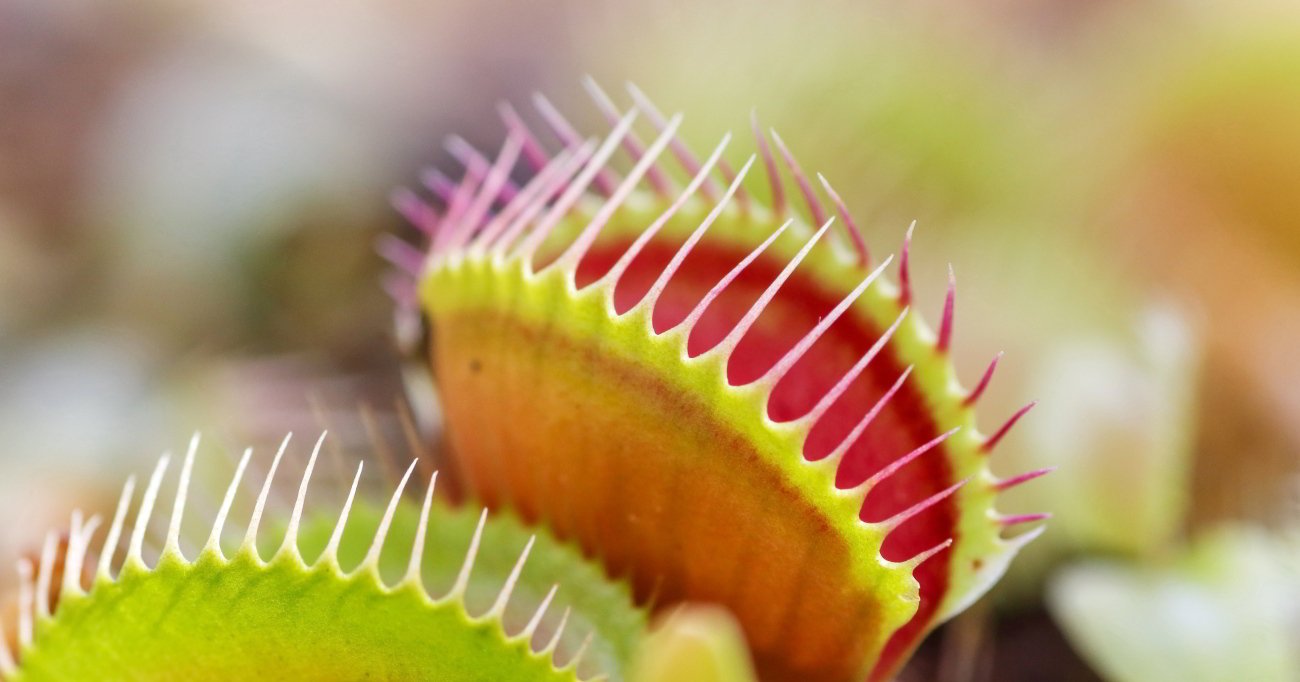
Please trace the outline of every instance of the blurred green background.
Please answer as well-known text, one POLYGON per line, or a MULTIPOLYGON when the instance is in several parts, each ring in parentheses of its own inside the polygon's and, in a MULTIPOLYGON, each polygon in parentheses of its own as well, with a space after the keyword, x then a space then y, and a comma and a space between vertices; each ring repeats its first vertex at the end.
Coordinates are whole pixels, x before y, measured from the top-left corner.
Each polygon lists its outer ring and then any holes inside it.
MULTIPOLYGON (((315 431, 323 414, 343 443, 365 443, 371 428, 396 430, 404 377, 374 238, 406 229, 387 204, 390 187, 416 183, 421 167, 460 172, 442 141, 453 132, 488 150, 504 136, 493 111, 501 99, 523 108, 539 90, 581 123, 600 121, 580 82, 589 73, 623 101, 622 82, 633 80, 666 110, 686 112, 685 138, 705 149, 727 130, 745 134, 751 109, 782 134, 807 169, 823 172, 856 213, 875 253, 896 252, 909 221, 918 220, 914 257, 920 311, 937 319, 949 262, 958 274, 957 364, 969 386, 998 351, 1007 352, 980 412, 987 431, 1031 397, 1042 404, 998 450, 992 468, 1003 475, 1048 465, 1060 470, 1011 496, 1005 511, 1054 510, 1048 533, 1029 547, 995 595, 933 637, 905 675, 914 680, 1300 680, 1300 264, 1300 6, 1280 0, 1239 3, 1077 0, 981 0, 969 3, 601 2, 511 3, 393 0, 358 3, 123 0, 0 0, 0 503, 0 566, 27 551, 75 505, 105 506, 121 476, 200 429, 223 448, 274 442, 287 430, 315 431)), ((733 164, 753 144, 733 144, 733 164)))

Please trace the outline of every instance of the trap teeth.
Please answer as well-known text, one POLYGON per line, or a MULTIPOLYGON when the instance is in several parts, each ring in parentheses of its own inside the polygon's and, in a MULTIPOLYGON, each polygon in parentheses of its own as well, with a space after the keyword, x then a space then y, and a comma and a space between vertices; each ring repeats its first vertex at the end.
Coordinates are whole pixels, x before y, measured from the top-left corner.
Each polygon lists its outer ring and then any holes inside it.
POLYGON ((955 314, 955 276, 950 273, 937 333, 912 313, 912 227, 907 228, 900 257, 873 262, 857 222, 824 177, 825 203, 782 138, 754 124, 758 150, 734 173, 723 158, 729 135, 702 162, 680 139, 681 116, 664 116, 643 92, 630 88, 632 106, 623 112, 593 81, 586 86, 611 128, 588 138, 542 97, 536 114, 562 146, 548 151, 518 110, 504 106, 507 140, 496 159, 461 148, 460 157, 482 159, 425 204, 402 200, 407 213, 438 224, 408 285, 431 332, 430 362, 444 399, 449 437, 467 488, 491 508, 507 508, 576 542, 614 574, 628 576, 639 599, 667 607, 689 600, 728 606, 743 628, 763 675, 818 679, 889 678, 928 632, 988 589, 1023 542, 1002 539, 1005 520, 993 509, 1000 487, 988 469, 989 451, 1024 412, 986 439, 977 429, 973 407, 993 370, 971 391, 961 388, 951 361, 955 314), (758 164, 768 176, 772 206, 763 206, 744 186, 758 164), (528 178, 507 193, 492 175, 528 178))
POLYGON ((289 506, 270 502, 281 488, 274 481, 292 444, 285 438, 259 490, 244 487, 252 452, 245 451, 193 559, 184 554, 187 503, 193 484, 198 437, 192 440, 179 471, 168 519, 154 519, 171 460, 161 458, 137 504, 134 479, 128 480, 102 544, 94 548, 98 519, 75 512, 64 543, 52 532, 37 561, 20 564, 21 596, 16 631, 20 651, 4 640, 9 624, 0 624, 0 679, 29 680, 175 678, 200 680, 257 679, 269 670, 292 679, 386 677, 464 680, 467 670, 501 679, 556 680, 625 679, 627 664, 647 627, 647 614, 633 603, 630 590, 545 531, 526 527, 509 515, 449 507, 434 498, 435 472, 418 503, 402 496, 416 465, 413 461, 391 495, 376 500, 362 487, 360 462, 342 507, 312 502, 310 485, 324 438, 322 434, 306 463, 288 514, 272 511, 289 506), (247 495, 252 507, 242 541, 228 558, 221 549, 239 500, 247 495), (96 549, 99 557, 89 589, 83 587, 87 559, 96 549), (572 614, 567 630, 560 626, 560 609, 572 614), (117 560, 125 536, 127 552, 117 560))

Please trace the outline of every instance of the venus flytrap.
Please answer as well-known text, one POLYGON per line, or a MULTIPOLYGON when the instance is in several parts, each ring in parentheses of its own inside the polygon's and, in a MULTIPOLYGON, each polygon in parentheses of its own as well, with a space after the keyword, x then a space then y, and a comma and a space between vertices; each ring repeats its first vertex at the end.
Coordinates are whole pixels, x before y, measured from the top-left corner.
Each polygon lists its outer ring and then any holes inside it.
POLYGON ((390 239, 380 248, 398 267, 390 287, 408 319, 428 319, 433 373, 447 401, 446 426, 468 489, 491 508, 506 508, 573 541, 633 584, 639 600, 710 602, 726 607, 739 619, 764 679, 889 679, 927 632, 983 594, 1035 532, 1004 539, 1002 529, 1044 516, 999 517, 993 506, 998 493, 1044 472, 998 480, 987 469, 988 454, 1025 409, 988 437, 978 433, 973 408, 993 369, 971 391, 961 388, 949 358, 956 293, 951 277, 937 332, 910 312, 909 233, 898 261, 898 285, 885 279, 893 259, 873 260, 851 216, 825 178, 818 177, 834 208, 825 205, 779 136, 754 131, 760 149, 736 170, 723 160, 729 135, 701 162, 676 136, 682 116, 665 117, 635 87, 626 113, 590 80, 587 85, 612 130, 587 140, 542 97, 536 109, 560 147, 551 153, 512 107, 502 107, 508 134, 499 156, 490 160, 457 140, 448 146, 467 166, 459 182, 437 175, 428 184, 441 209, 406 191, 395 202, 428 239, 417 247, 390 239), (757 165, 767 173, 773 206, 762 206, 744 187, 757 165), (522 187, 511 183, 521 162, 532 176, 522 187), (648 145, 634 130, 638 119, 650 120, 648 145), (796 192, 804 198, 806 215, 785 199, 796 192), (626 166, 613 161, 620 148, 630 157, 626 166))

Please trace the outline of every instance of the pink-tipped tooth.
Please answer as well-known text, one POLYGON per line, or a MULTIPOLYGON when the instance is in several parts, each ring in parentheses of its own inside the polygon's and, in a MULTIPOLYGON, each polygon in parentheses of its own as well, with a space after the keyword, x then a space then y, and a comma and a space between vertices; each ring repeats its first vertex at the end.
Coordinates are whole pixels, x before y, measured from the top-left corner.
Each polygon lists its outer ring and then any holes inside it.
POLYGON ((501 236, 511 228, 520 214, 545 202, 558 188, 567 178, 582 163, 573 159, 582 150, 590 147, 583 147, 576 150, 563 150, 544 168, 527 182, 518 195, 503 207, 474 238, 469 248, 481 253, 494 246, 501 236))
MULTIPOLYGON (((491 163, 485 155, 461 136, 453 134, 444 139, 444 148, 463 166, 468 167, 472 164, 487 166, 491 163)), ((512 135, 512 131, 507 131, 507 138, 512 135)))
POLYGON ((418 305, 417 287, 416 282, 409 274, 391 271, 381 276, 380 286, 393 300, 398 307, 405 308, 410 308, 418 305))
POLYGON ((982 450, 986 453, 991 452, 996 446, 1001 441, 1020 419, 1024 417, 1038 402, 1034 401, 1027 404, 1021 408, 1015 413, 991 436, 985 440, 982 446, 982 450))
MULTIPOLYGON (((609 125, 616 125, 620 117, 619 111, 613 101, 592 77, 588 76, 583 79, 584 87, 609 125)), ((655 194, 662 199, 666 199, 673 194, 675 186, 659 165, 655 163, 648 168, 645 179, 655 194)), ((634 162, 639 160, 645 155, 645 149, 638 135, 634 132, 629 132, 623 143, 625 149, 634 162)))
MULTIPOLYGON (((535 92, 533 96, 534 106, 546 124, 565 147, 570 147, 581 143, 584 139, 558 109, 543 94, 535 92)), ((592 186, 600 193, 606 196, 610 196, 614 189, 616 181, 613 171, 606 165, 602 165, 592 181, 592 186)))
MULTIPOLYGON (((468 167, 472 161, 487 165, 492 163, 479 150, 459 136, 451 136, 447 141, 447 149, 462 165, 468 167)), ((517 193, 519 189, 507 175, 506 179, 501 185, 494 199, 507 203, 517 193)), ((522 139, 515 131, 507 130, 507 139, 515 137, 520 139, 520 145, 522 148, 522 139)))
POLYGON ((1025 472, 997 482, 992 488, 998 492, 1003 492, 1048 474, 1056 470, 1056 467, 1047 467, 1025 472))
POLYGON ((808 207, 814 224, 821 224, 827 220, 825 208, 817 197, 808 178, 787 146, 775 129, 769 129, 773 140, 802 194, 808 207))
POLYGON ((532 99, 534 107, 555 136, 566 148, 582 142, 583 138, 576 129, 550 101, 541 92, 533 92, 532 99))
POLYGON ((948 285, 943 309, 938 337, 936 344, 936 350, 940 353, 947 353, 950 348, 954 323, 956 282, 953 267, 949 264, 949 269, 948 285))
POLYGON ((976 386, 971 390, 963 401, 963 406, 968 407, 974 405, 986 390, 989 385, 1000 360, 1004 356, 1001 351, 996 354, 987 367, 976 386))
POLYGON ((629 131, 639 112, 635 107, 625 115, 614 129, 604 140, 588 162, 527 236, 515 254, 522 257, 530 263, 555 226, 565 216, 588 189, 591 183, 605 166, 625 135, 629 131))
POLYGON ((826 221, 806 242, 786 266, 770 284, 723 340, 708 352, 722 352, 730 356, 743 337, 750 329, 780 289, 833 224, 833 218, 826 221))
POLYGON ((676 114, 668 126, 652 144, 647 154, 643 155, 617 188, 613 191, 597 213, 554 265, 568 270, 571 279, 575 277, 578 265, 607 223, 635 189, 649 168, 657 161, 682 121, 682 114, 676 114))
POLYGON ((859 258, 859 266, 865 268, 870 263, 869 253, 864 236, 852 216, 845 202, 821 173, 816 174, 824 189, 836 207, 837 213, 843 222, 849 235, 855 250, 859 258))
POLYGON ((939 543, 934 546, 915 555, 902 563, 905 566, 911 571, 915 571, 919 566, 933 557, 952 546, 955 541, 951 538, 939 543))
POLYGON ((417 276, 422 272, 425 257, 425 253, 403 240, 391 234, 383 234, 376 239, 375 250, 381 257, 407 274, 417 276))
POLYGON ((816 326, 807 333, 774 365, 770 368, 760 380, 770 386, 775 386, 795 365, 821 336, 825 333, 883 272, 892 260, 892 255, 859 283, 855 289, 841 299, 834 309, 820 319, 816 326))
MULTIPOLYGON (((752 201, 750 195, 742 184, 737 190, 734 199, 742 215, 749 215, 752 209, 752 201)), ((728 184, 733 182, 737 176, 736 172, 728 162, 724 160, 719 162, 718 167, 724 179, 728 184)))
POLYGON ((448 205, 444 218, 445 227, 433 236, 432 250, 435 254, 451 249, 452 238, 464 231, 463 219, 476 192, 488 173, 488 166, 475 160, 471 160, 448 205))
POLYGON ((1014 515, 1002 516, 998 518, 998 522, 1003 528, 1046 520, 1051 518, 1053 514, 1044 512, 1045 513, 1035 513, 1014 515))
POLYGON ((962 427, 956 427, 915 448, 906 454, 897 458, 868 478, 863 485, 869 490, 875 487, 892 476, 898 471, 921 456, 939 446, 953 435, 960 431, 962 427))
POLYGON ((712 303, 734 280, 793 224, 793 220, 789 219, 783 223, 739 262, 705 294, 683 321, 680 326, 689 334, 691 332, 712 303))
POLYGON ((752 156, 736 180, 729 186, 721 198, 701 223, 678 249, 669 263, 661 272, 645 296, 639 304, 649 310, 653 310, 672 277, 676 274, 689 254, 732 199, 735 189, 741 184, 753 161, 752 156))
POLYGON ((599 283, 617 283, 636 257, 667 222, 694 196, 721 155, 730 142, 731 136, 729 132, 721 140, 705 163, 700 172, 693 177, 675 201, 648 227, 644 230, 607 273, 600 278, 599 283))
MULTIPOLYGON (((852 445, 857 442, 867 428, 883 410, 905 383, 915 367, 909 366, 900 375, 891 386, 859 420, 851 430, 844 436, 831 453, 821 460, 823 465, 837 469, 840 463, 852 445)), ((868 489, 863 487, 865 483, 850 489, 851 493, 864 497, 868 489)))
POLYGON ((906 231, 900 257, 899 284, 900 283, 899 304, 903 306, 910 306, 912 299, 911 279, 910 270, 910 252, 913 234, 916 224, 914 220, 906 231))
MULTIPOLYGON (((666 119, 650 98, 635 85, 629 82, 626 86, 629 93, 638 107, 644 111, 651 122, 661 130, 666 127, 666 119)), ((700 173, 701 165, 699 161, 681 138, 674 136, 671 147, 674 155, 689 177, 700 173)), ((705 198, 715 202, 719 191, 719 186, 712 177, 707 177, 700 191, 705 198)))
MULTIPOLYGON (((448 249, 460 248, 471 239, 477 228, 481 227, 488 212, 501 195, 502 189, 507 183, 511 172, 515 165, 521 149, 522 141, 516 134, 511 133, 507 137, 497 158, 490 167, 480 191, 473 199, 463 217, 456 226, 455 231, 449 238, 448 249)), ((453 138, 453 142, 458 141, 466 147, 470 146, 459 138, 453 138)))
MULTIPOLYGON (((558 172, 548 177, 545 183, 539 186, 538 194, 527 202, 520 204, 520 210, 510 222, 504 233, 492 247, 493 253, 501 258, 516 248, 517 243, 555 196, 570 186, 575 174, 581 170, 590 158, 595 149, 595 142, 590 142, 579 148, 571 157, 564 158, 564 163, 558 168, 558 172)), ((562 158, 557 155, 556 162, 562 158)))
POLYGON ((759 148, 759 152, 763 159, 771 190, 772 211, 779 217, 787 216, 788 204, 785 196, 784 185, 780 177, 775 158, 766 137, 762 132, 756 110, 751 110, 751 128, 759 148))
POLYGON ((397 188, 390 196, 390 203, 396 211, 423 234, 430 237, 436 231, 438 224, 438 215, 436 210, 425 202, 414 192, 407 188, 397 188))
POLYGON ((970 478, 956 482, 952 485, 897 513, 885 520, 871 525, 885 529, 886 537, 907 521, 941 502, 951 496, 966 484, 970 478))
POLYGON ((528 201, 517 201, 519 208, 508 223, 506 230, 495 242, 490 250, 498 256, 505 256, 533 222, 555 196, 564 190, 573 179, 573 174, 577 173, 595 150, 595 143, 589 142, 577 148, 571 157, 555 156, 555 166, 547 166, 547 170, 555 169, 554 173, 547 175, 546 182, 538 184, 536 196, 530 196, 528 201))
POLYGON ((535 170, 539 171, 547 166, 551 162, 551 158, 511 104, 503 101, 498 104, 498 112, 509 133, 517 136, 522 140, 524 157, 535 170))
POLYGON ((910 311, 905 307, 887 329, 859 359, 818 402, 809 412, 799 419, 809 424, 814 424, 821 419, 824 415, 847 390, 890 341, 902 322, 910 311))
POLYGON ((456 190, 457 184, 436 168, 426 168, 420 172, 420 178, 423 185, 441 201, 445 204, 450 202, 456 190))
POLYGON ((512 178, 507 177, 498 192, 497 201, 498 205, 503 206, 513 200, 518 194, 521 188, 512 178))

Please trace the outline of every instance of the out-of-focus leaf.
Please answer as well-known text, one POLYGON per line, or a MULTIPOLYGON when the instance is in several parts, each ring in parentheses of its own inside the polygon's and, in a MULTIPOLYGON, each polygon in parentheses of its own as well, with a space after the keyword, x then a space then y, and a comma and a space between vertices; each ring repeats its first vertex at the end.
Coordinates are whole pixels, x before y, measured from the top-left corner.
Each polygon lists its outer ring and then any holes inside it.
POLYGON ((1108 563, 1083 564, 1066 570, 1052 582, 1048 605, 1076 648, 1104 675, 1117 682, 1221 682, 1229 679, 1256 682, 1291 682, 1300 678, 1300 576, 1295 547, 1252 528, 1230 526, 1203 537, 1188 553, 1166 567, 1133 567, 1108 563))
POLYGON ((1054 515, 1052 542, 1076 549, 1143 554, 1168 544, 1179 530, 1187 512, 1193 412, 1198 353, 1191 332, 1179 317, 1167 310, 1151 310, 1140 320, 1130 345, 1102 336, 1064 340, 1039 359, 1029 392, 1043 401, 1034 419, 1027 423, 1023 467, 1057 466, 1059 473, 1019 493, 1029 506, 1050 499, 1054 515))

